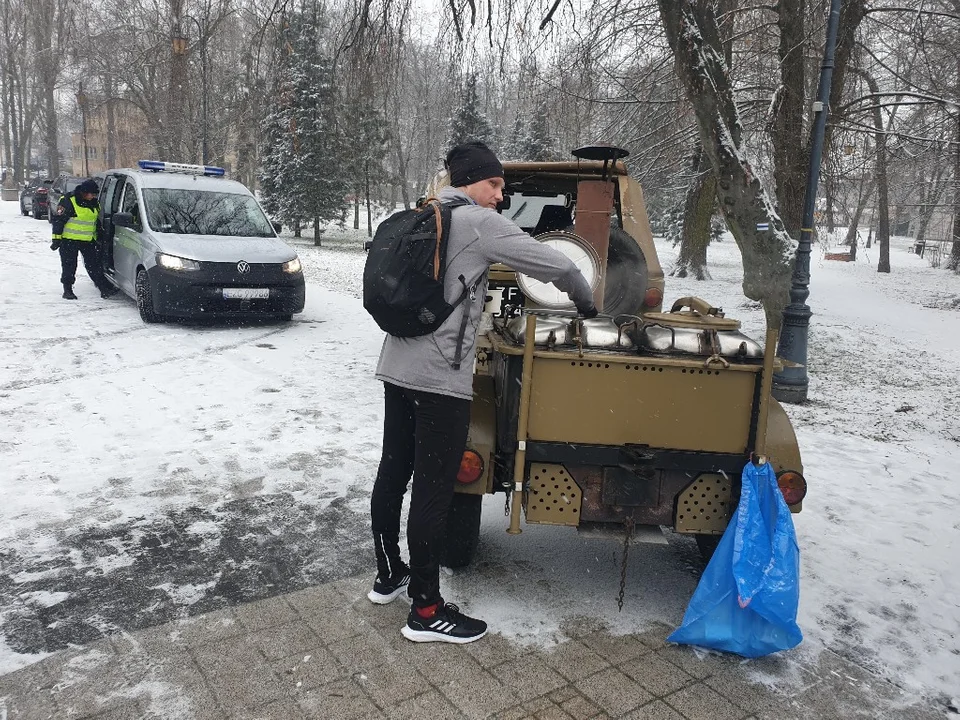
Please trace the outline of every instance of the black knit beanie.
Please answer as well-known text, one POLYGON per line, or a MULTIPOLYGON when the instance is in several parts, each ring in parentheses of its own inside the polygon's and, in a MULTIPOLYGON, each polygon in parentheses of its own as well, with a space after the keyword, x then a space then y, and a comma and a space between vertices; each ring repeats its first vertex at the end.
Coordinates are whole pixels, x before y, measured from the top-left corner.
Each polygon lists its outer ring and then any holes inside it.
POLYGON ((445 164, 450 174, 450 184, 454 187, 462 187, 493 177, 503 177, 504 173, 502 165, 494 153, 483 142, 470 142, 455 146, 448 153, 445 164))
POLYGON ((84 193, 88 193, 96 195, 99 193, 99 189, 95 181, 91 179, 87 179, 77 185, 74 191, 74 195, 77 196, 84 193))

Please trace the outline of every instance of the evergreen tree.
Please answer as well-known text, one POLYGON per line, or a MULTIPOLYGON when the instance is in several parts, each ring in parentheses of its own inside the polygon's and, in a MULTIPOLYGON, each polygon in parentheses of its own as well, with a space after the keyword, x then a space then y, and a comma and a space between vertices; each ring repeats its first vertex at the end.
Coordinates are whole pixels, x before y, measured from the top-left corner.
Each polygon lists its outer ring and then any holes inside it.
POLYGON ((532 117, 527 125, 527 129, 520 145, 520 159, 534 161, 547 161, 557 159, 557 143, 555 137, 550 134, 547 122, 548 108, 544 101, 540 100, 537 104, 532 117))
POLYGON ((354 97, 344 99, 342 113, 345 130, 345 139, 346 161, 348 180, 355 198, 355 208, 354 227, 359 228, 359 209, 360 199, 367 197, 370 185, 381 180, 384 172, 384 165, 388 149, 389 133, 387 123, 381 110, 373 105, 371 93, 362 91, 354 97))
POLYGON ((477 73, 469 73, 462 89, 460 104, 450 119, 450 132, 448 138, 448 147, 467 142, 478 141, 483 142, 493 149, 494 131, 489 121, 480 108, 480 103, 476 88, 477 78, 477 73))
POLYGON ((502 160, 523 160, 523 143, 525 138, 526 132, 523 120, 520 114, 518 113, 502 154, 502 160))
POLYGON ((279 54, 275 86, 263 125, 264 148, 261 187, 266 210, 287 223, 311 218, 315 224, 315 240, 319 241, 317 230, 319 223, 340 217, 347 188, 342 162, 345 155, 343 137, 338 131, 335 117, 336 97, 332 77, 332 63, 319 46, 323 18, 315 11, 292 16, 278 37, 277 50, 279 54))

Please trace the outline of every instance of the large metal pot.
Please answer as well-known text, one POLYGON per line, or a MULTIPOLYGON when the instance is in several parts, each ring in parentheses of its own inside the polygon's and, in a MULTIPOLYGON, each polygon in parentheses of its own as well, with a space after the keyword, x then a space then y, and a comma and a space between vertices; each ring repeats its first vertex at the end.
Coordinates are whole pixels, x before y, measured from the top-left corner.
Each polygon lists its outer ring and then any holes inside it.
POLYGON ((669 355, 690 355, 747 360, 757 360, 763 357, 762 345, 740 332, 740 321, 725 317, 721 309, 712 307, 700 298, 686 297, 677 301, 668 313, 649 313, 643 316, 643 325, 630 331, 640 352, 669 355))

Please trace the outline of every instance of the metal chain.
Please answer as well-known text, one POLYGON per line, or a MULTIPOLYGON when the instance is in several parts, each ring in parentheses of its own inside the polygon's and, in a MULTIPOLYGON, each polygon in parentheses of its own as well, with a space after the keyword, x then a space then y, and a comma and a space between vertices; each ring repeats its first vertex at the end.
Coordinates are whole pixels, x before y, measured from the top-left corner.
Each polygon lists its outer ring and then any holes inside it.
POLYGON ((504 516, 507 517, 510 515, 510 505, 511 491, 505 492, 505 497, 504 516))
POLYGON ((632 517, 625 520, 625 532, 621 568, 620 586, 618 596, 618 612, 622 611, 624 600, 624 596, 626 579, 628 552, 635 523, 632 517))

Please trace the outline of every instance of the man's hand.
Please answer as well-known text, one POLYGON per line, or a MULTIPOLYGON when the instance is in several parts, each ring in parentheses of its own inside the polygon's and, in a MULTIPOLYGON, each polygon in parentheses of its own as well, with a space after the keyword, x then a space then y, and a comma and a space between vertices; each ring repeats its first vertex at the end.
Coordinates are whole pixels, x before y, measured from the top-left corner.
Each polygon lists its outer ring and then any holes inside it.
POLYGON ((56 239, 51 242, 50 250, 55 251, 59 250, 61 244, 61 240, 57 239, 56 239))
POLYGON ((598 313, 596 306, 592 303, 587 306, 582 306, 584 305, 577 306, 577 310, 580 316, 585 319, 589 319, 597 317, 598 313))

